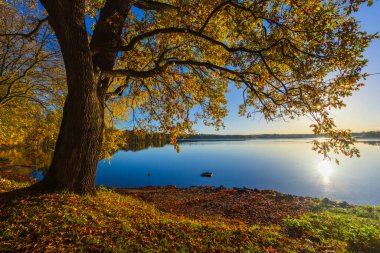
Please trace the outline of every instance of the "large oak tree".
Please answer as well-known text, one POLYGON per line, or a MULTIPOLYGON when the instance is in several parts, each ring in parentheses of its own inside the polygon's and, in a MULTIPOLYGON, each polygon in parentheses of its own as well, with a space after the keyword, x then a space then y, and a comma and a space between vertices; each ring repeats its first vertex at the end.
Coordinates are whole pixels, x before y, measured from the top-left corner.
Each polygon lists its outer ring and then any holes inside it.
POLYGON ((81 194, 94 193, 94 182, 103 136, 105 111, 119 110, 123 104, 123 113, 129 113, 134 127, 170 133, 173 143, 178 136, 192 131, 192 126, 200 120, 217 128, 223 126, 223 119, 227 113, 225 95, 231 82, 242 91, 241 115, 250 115, 255 112, 260 112, 269 120, 285 117, 292 118, 308 115, 316 122, 312 126, 315 134, 326 134, 330 139, 323 143, 316 142, 315 149, 324 154, 332 149, 350 156, 357 154, 357 150, 351 146, 353 141, 348 131, 337 130, 328 113, 330 109, 344 107, 343 99, 359 88, 362 69, 366 62, 361 54, 374 37, 360 30, 360 26, 351 13, 356 10, 363 0, 213 0, 106 0, 102 1, 68 0, 40 0, 47 16, 41 16, 34 32, 38 31, 41 22, 47 20, 54 31, 62 53, 66 70, 68 92, 64 108, 62 122, 51 166, 45 178, 38 186, 49 191, 71 191, 81 194), (108 105, 113 102, 119 106, 110 109, 108 105))

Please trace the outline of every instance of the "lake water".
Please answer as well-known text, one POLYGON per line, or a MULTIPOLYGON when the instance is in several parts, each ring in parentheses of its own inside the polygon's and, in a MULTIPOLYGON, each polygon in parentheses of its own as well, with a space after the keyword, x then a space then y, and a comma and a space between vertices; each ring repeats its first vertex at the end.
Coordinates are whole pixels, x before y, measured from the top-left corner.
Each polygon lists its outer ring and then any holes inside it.
POLYGON ((342 200, 356 204, 380 205, 380 151, 379 140, 370 140, 356 144, 362 154, 360 158, 350 158, 340 157, 340 165, 325 160, 315 152, 311 150, 311 140, 301 139, 288 140, 278 139, 276 140, 221 141, 189 142, 180 144, 181 152, 177 153, 172 146, 168 145, 160 148, 151 148, 136 152, 118 151, 110 161, 103 161, 99 162, 96 184, 114 187, 133 187, 174 185, 178 187, 203 186, 245 187, 263 189, 273 189, 284 193, 322 198, 327 197, 334 200, 342 200), (209 171, 214 173, 213 177, 209 178, 200 177, 200 173, 209 171))

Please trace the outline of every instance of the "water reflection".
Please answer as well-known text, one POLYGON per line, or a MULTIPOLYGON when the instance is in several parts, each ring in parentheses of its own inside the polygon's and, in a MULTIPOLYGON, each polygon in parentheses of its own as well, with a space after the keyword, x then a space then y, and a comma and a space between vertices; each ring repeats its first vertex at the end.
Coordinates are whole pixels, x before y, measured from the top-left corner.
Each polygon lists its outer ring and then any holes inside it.
POLYGON ((8 178, 13 179, 17 181, 23 181, 31 179, 29 177, 34 178, 38 180, 42 179, 43 175, 47 170, 51 162, 53 151, 51 147, 47 146, 35 145, 27 146, 10 148, 6 148, 0 149, 0 177, 8 178))
POLYGON ((31 168, 38 169, 44 171, 49 167, 52 157, 53 149, 49 147, 40 146, 36 145, 34 146, 29 146, 8 148, 0 149, 0 168, 7 169, 15 167, 27 168, 31 168))
POLYGON ((366 140, 364 141, 360 141, 358 142, 366 144, 369 145, 376 146, 380 146, 380 141, 376 140, 366 140))
POLYGON ((181 152, 177 153, 172 146, 167 145, 161 148, 148 149, 137 152, 118 152, 109 162, 99 162, 96 183, 116 187, 140 187, 150 185, 162 186, 169 185, 175 185, 179 187, 189 187, 195 185, 203 185, 233 187, 245 187, 264 189, 272 189, 291 194, 343 200, 353 203, 364 204, 380 204, 380 186, 377 181, 380 176, 378 164, 379 150, 378 146, 372 146, 359 143, 357 145, 361 152, 361 158, 353 158, 337 157, 340 162, 339 166, 333 162, 322 160, 321 156, 312 150, 312 146, 309 139, 288 140, 265 140, 231 141, 181 143, 181 152), (214 173, 214 177, 208 178, 199 177, 203 171, 210 171, 214 173))
MULTIPOLYGON (((356 144, 361 153, 361 158, 350 159, 343 157, 337 157, 341 161, 339 166, 327 160, 322 160, 321 156, 311 149, 312 145, 308 139, 231 141, 180 143, 181 152, 177 153, 171 145, 165 145, 165 139, 155 138, 148 142, 144 137, 145 143, 133 142, 129 141, 130 146, 125 146, 109 161, 99 161, 96 184, 117 187, 140 187, 150 185, 175 185, 179 187, 187 187, 195 185, 203 185, 233 187, 245 187, 264 189, 273 189, 286 193, 347 201, 351 203, 366 204, 380 204, 380 186, 378 182, 380 171, 378 164, 380 151, 380 146, 367 144, 380 143, 380 140, 363 140, 356 144), (205 171, 211 171, 215 175, 211 178, 204 178, 199 175, 205 171), (125 152, 124 150, 136 150, 145 149, 138 152, 125 152), (163 148, 147 148, 154 146, 163 148)), ((0 175, 2 166, 7 168, 11 165, 45 167, 50 163, 50 157, 39 149, 32 152, 26 150, 22 151, 0 150, 0 175)))
MULTIPOLYGON (((0 176, 7 177, 19 178, 21 177, 26 178, 29 176, 38 180, 41 180, 49 168, 52 158, 54 149, 54 145, 30 145, 28 146, 24 146, 0 148, 0 176)), ((109 146, 103 147, 103 153, 110 153, 112 154, 121 151, 131 151, 135 152, 153 147, 162 147, 166 145, 166 136, 161 134, 143 134, 137 135, 127 132, 125 138, 125 142, 118 146, 112 147, 112 150, 105 150, 109 146)))
POLYGON ((319 172, 322 177, 323 181, 324 184, 328 184, 330 181, 330 175, 331 175, 333 171, 333 167, 330 161, 326 160, 324 160, 320 162, 319 163, 317 166, 319 172))

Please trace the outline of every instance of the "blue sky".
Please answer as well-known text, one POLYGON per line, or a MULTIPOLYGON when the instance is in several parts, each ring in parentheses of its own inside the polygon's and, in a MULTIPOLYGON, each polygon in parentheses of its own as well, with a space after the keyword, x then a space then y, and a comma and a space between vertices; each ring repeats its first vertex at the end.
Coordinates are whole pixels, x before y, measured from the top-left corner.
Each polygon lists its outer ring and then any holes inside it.
MULTIPOLYGON (((353 96, 345 100, 347 107, 341 110, 333 111, 331 115, 335 118, 338 128, 350 129, 356 132, 376 130, 380 130, 380 75, 374 75, 369 77, 364 81, 365 85, 361 90, 354 93, 353 96)), ((301 118, 296 120, 268 122, 258 114, 253 118, 249 118, 239 117, 237 113, 239 104, 242 100, 241 91, 236 90, 231 84, 230 92, 227 97, 229 102, 228 106, 229 114, 225 120, 226 129, 216 132, 213 128, 199 125, 195 129, 200 133, 233 134, 241 134, 284 133, 311 133, 309 126, 312 122, 307 118, 301 118)), ((372 7, 363 5, 359 12, 354 14, 361 23, 362 29, 370 33, 380 32, 380 1, 375 1, 372 7)), ((375 73, 380 73, 380 40, 375 40, 366 51, 364 56, 369 60, 368 64, 365 70, 368 74, 375 73)))

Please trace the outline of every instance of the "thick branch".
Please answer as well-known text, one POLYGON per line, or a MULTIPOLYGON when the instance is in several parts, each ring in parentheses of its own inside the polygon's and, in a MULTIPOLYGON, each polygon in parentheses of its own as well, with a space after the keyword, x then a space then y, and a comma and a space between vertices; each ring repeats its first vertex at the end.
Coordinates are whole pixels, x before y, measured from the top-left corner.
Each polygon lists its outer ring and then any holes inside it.
MULTIPOLYGON (((104 48, 113 47, 120 44, 121 39, 120 37, 125 20, 131 7, 131 1, 108 0, 105 5, 100 12, 99 19, 96 24, 90 46, 92 50, 93 56, 93 61, 94 69, 107 70, 111 70, 115 64, 115 60, 117 56, 116 52, 106 52, 104 51, 94 55, 93 48, 104 48)), ((105 79, 98 83, 99 91, 99 95, 104 97, 104 93, 108 88, 109 84, 109 80, 105 79)))

